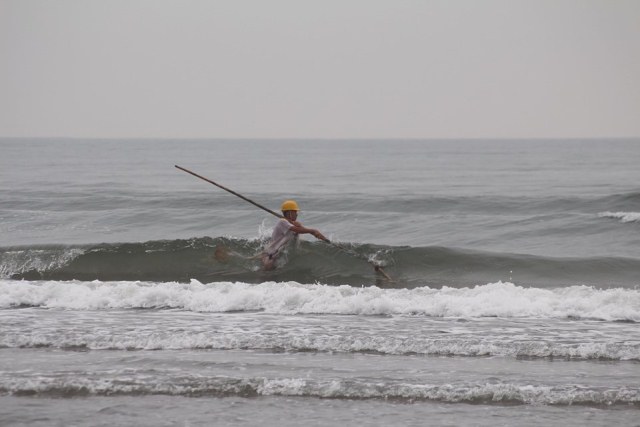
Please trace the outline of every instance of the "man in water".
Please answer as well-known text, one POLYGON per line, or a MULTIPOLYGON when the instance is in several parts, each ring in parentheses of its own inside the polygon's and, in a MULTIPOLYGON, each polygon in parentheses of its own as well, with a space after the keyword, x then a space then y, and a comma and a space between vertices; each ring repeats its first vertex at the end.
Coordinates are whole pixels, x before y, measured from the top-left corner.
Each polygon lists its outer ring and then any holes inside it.
POLYGON ((292 200, 287 200, 282 204, 281 209, 284 218, 278 221, 273 231, 270 242, 263 252, 261 257, 264 270, 272 270, 276 268, 276 262, 279 255, 285 248, 290 241, 297 239, 299 234, 311 234, 318 239, 328 242, 330 241, 316 229, 307 228, 297 221, 298 212, 300 210, 296 202, 292 200))

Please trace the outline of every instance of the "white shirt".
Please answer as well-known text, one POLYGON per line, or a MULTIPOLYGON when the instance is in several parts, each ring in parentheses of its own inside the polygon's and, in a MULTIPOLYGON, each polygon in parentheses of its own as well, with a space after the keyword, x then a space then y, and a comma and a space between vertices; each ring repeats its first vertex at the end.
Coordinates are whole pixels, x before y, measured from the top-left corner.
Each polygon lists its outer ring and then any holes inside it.
POLYGON ((273 230, 271 240, 269 244, 265 249, 265 253, 271 258, 277 257, 278 255, 286 246, 291 240, 297 238, 297 233, 296 233, 290 229, 294 226, 287 219, 281 219, 276 225, 273 230))

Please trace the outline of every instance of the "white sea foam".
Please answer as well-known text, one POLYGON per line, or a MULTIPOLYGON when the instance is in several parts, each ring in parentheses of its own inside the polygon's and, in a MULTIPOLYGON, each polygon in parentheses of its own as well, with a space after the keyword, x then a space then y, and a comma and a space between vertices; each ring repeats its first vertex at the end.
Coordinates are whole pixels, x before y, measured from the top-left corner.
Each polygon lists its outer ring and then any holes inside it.
POLYGON ((81 332, 36 330, 29 332, 19 332, 5 333, 0 336, 0 348, 24 348, 47 347, 70 349, 84 348, 94 350, 182 350, 205 349, 228 350, 238 349, 334 352, 351 353, 358 352, 395 355, 415 354, 445 356, 493 356, 527 358, 556 358, 569 359, 640 360, 640 344, 631 342, 603 342, 568 343, 555 341, 553 336, 546 339, 503 339, 499 337, 437 337, 416 335, 405 337, 360 334, 356 332, 324 334, 310 334, 306 331, 294 330, 278 330, 278 334, 264 334, 255 332, 235 331, 222 333, 200 332, 162 332, 145 329, 121 332, 89 330, 81 332))
POLYGON ((0 278, 7 278, 16 273, 20 273, 31 270, 45 271, 46 270, 53 270, 66 264, 84 252, 84 250, 79 248, 69 248, 62 251, 57 249, 19 249, 4 251, 0 256, 2 262, 0 262, 0 278))
POLYGON ((640 222, 640 212, 612 212, 609 211, 605 212, 598 213, 598 217, 618 219, 623 223, 636 222, 640 222))
POLYGON ((640 405, 640 391, 633 387, 594 388, 576 385, 557 387, 553 386, 509 383, 477 383, 421 384, 393 381, 368 381, 364 379, 331 379, 321 380, 310 378, 239 378, 220 376, 165 375, 159 372, 118 374, 105 372, 98 378, 91 376, 40 375, 33 377, 18 375, 0 379, 0 393, 14 395, 38 395, 64 397, 95 395, 142 395, 146 394, 184 396, 297 396, 339 399, 389 399, 412 402, 429 400, 453 403, 465 402, 470 403, 497 404, 568 405, 579 404, 588 406, 617 405, 640 405))
POLYGON ((383 289, 375 287, 359 288, 348 286, 336 286, 301 284, 294 282, 252 284, 223 282, 204 284, 192 279, 191 283, 112 282, 46 281, 24 281, 0 280, 0 308, 19 306, 37 306, 78 310, 148 308, 173 308, 199 312, 260 311, 283 314, 299 314, 422 315, 440 317, 454 317, 581 318, 640 322, 640 290, 617 288, 603 290, 585 286, 548 289, 519 287, 511 283, 498 282, 472 288, 449 288, 383 289))

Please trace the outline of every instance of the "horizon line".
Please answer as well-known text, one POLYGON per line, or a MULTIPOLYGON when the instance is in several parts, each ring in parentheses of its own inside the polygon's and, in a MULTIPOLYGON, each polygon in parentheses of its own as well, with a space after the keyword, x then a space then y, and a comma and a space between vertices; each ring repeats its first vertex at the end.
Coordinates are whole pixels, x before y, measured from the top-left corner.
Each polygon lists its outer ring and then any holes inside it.
POLYGON ((552 136, 548 137, 143 137, 139 136, 135 137, 107 137, 93 136, 89 137, 83 136, 0 136, 0 140, 63 140, 101 140, 116 141, 120 140, 161 141, 179 140, 202 141, 325 141, 329 142, 334 141, 577 141, 582 140, 586 141, 601 140, 640 140, 640 135, 638 136, 591 136, 585 137, 581 136, 561 137, 552 136))

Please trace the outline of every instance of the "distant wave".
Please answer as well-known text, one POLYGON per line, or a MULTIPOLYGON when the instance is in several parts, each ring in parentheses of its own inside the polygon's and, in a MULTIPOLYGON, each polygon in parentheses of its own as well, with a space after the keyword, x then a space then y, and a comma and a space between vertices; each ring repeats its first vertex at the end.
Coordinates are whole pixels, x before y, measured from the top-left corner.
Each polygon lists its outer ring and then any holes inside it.
POLYGON ((602 212, 597 215, 600 217, 607 218, 611 218, 621 220, 619 221, 623 223, 636 222, 640 222, 640 212, 602 212))
POLYGON ((637 205, 640 201, 640 191, 632 191, 630 192, 624 193, 610 196, 606 198, 607 202, 613 202, 616 204, 627 204, 625 205, 633 204, 637 205))
POLYGON ((447 288, 383 289, 375 287, 359 288, 349 286, 307 285, 294 282, 279 283, 271 282, 256 284, 223 282, 206 284, 193 280, 189 283, 103 282, 18 281, 0 280, 0 308, 22 307, 26 306, 82 310, 151 308, 156 309, 169 308, 200 312, 264 311, 269 313, 288 314, 416 315, 442 317, 573 318, 640 322, 640 290, 618 288, 602 290, 581 286, 553 289, 525 288, 501 282, 470 288, 447 288))
POLYGON ((598 407, 602 406, 629 405, 640 406, 640 389, 633 387, 600 388, 577 385, 561 386, 534 385, 504 382, 424 384, 394 381, 369 380, 365 378, 341 379, 317 379, 306 377, 280 378, 191 375, 176 373, 165 373, 157 371, 119 374, 110 371, 94 375, 73 374, 39 375, 35 377, 12 373, 11 377, 0 379, 0 394, 19 396, 36 396, 65 398, 91 396, 112 396, 165 395, 191 397, 211 396, 215 397, 238 396, 242 397, 281 396, 339 399, 374 399, 389 400, 409 403, 419 401, 435 401, 451 403, 466 403, 492 405, 555 405, 559 406, 578 405, 598 407))
MULTIPOLYGON (((524 198, 520 196, 485 195, 453 196, 430 196, 410 194, 394 196, 394 203, 389 203, 388 197, 366 197, 355 195, 346 199, 341 196, 323 196, 322 205, 329 211, 375 213, 386 212, 390 213, 407 212, 494 212, 501 213, 507 211, 511 213, 556 212, 581 210, 586 212, 604 209, 624 210, 638 206, 640 202, 640 191, 594 197, 562 196, 545 196, 524 198)), ((184 204, 192 204, 198 201, 192 198, 184 201, 184 204)))
POLYGON ((507 253, 493 253, 441 247, 421 247, 344 244, 351 253, 347 253, 321 242, 303 242, 274 272, 264 272, 255 256, 260 253, 262 243, 258 240, 203 237, 199 238, 144 242, 77 246, 35 246, 0 248, 0 277, 29 280, 75 280, 181 282, 188 283, 192 278, 204 283, 231 281, 258 283, 274 281, 359 286, 373 285, 389 288, 440 287, 444 286, 461 287, 504 281, 535 287, 554 287, 586 284, 603 288, 624 287, 632 288, 639 285, 640 259, 610 257, 588 258, 553 258, 507 253), (394 281, 389 281, 375 272, 373 266, 360 258, 369 259, 382 266, 394 281))

